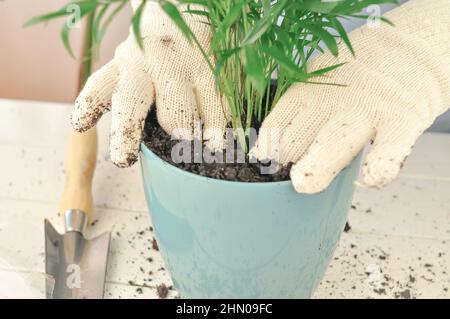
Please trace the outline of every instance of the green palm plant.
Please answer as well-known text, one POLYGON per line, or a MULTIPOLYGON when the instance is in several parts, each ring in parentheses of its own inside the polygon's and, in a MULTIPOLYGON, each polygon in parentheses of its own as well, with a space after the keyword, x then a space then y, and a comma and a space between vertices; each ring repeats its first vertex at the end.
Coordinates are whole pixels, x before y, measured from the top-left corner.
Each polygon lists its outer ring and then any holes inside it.
MULTIPOLYGON (((314 78, 341 66, 336 65, 320 70, 309 70, 308 65, 314 52, 328 50, 335 56, 339 55, 338 41, 343 41, 350 51, 354 53, 351 43, 341 21, 350 17, 368 19, 369 15, 361 13, 370 6, 386 3, 396 3, 397 0, 203 0, 178 0, 177 4, 164 0, 156 0, 171 18, 190 42, 201 51, 216 79, 217 88, 228 102, 232 125, 242 147, 247 150, 247 139, 251 126, 262 122, 279 99, 294 82, 317 84, 314 78), (183 12, 202 17, 210 27, 213 35, 210 48, 203 48, 197 40, 195 35, 183 18, 183 12), (274 73, 277 75, 273 86, 274 73)), ((84 54, 83 61, 91 61, 96 53, 109 25, 130 0, 72 0, 60 10, 36 17, 27 22, 26 26, 63 17, 74 19, 77 14, 79 18, 87 18, 91 44, 84 54), (80 9, 76 12, 69 10, 73 5, 80 9)), ((142 37, 140 33, 140 26, 142 13, 149 0, 142 0, 132 19, 133 30, 137 43, 142 47, 142 37)), ((61 33, 62 40, 69 53, 74 55, 69 41, 70 25, 64 24, 61 33)), ((380 16, 381 21, 389 22, 380 16)))

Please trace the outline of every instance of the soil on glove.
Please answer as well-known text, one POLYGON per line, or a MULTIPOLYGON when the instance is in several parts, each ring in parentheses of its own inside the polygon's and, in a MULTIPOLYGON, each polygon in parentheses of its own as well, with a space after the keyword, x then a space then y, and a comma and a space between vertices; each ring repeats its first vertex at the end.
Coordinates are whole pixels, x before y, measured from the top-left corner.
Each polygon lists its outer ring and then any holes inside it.
MULTIPOLYGON (((271 164, 266 163, 256 162, 250 163, 247 154, 245 163, 175 163, 172 159, 171 153, 174 146, 181 142, 178 140, 171 140, 171 136, 164 131, 159 125, 156 119, 157 118, 153 107, 146 120, 143 137, 143 141, 145 145, 163 160, 183 170, 199 175, 216 179, 223 180, 245 182, 272 182, 285 181, 290 179, 289 174, 292 164, 282 166, 280 165, 278 171, 272 174, 262 174, 262 169, 271 164)), ((183 141, 183 143, 190 143, 191 159, 195 158, 195 149, 194 145, 195 141, 183 141)), ((222 158, 226 158, 226 149, 223 153, 215 154, 222 158)))

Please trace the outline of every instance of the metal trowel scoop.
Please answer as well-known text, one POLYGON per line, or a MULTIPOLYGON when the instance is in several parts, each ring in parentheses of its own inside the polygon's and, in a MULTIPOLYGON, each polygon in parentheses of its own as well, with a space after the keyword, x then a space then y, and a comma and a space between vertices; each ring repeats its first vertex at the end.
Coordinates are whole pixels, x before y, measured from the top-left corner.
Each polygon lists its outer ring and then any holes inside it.
POLYGON ((46 283, 46 294, 48 299, 101 299, 103 296, 106 274, 107 261, 110 242, 110 233, 106 233, 98 237, 89 240, 84 237, 84 233, 88 224, 87 214, 79 210, 69 210, 64 214, 65 234, 59 234, 47 219, 45 222, 45 232, 46 274, 50 276, 46 283))

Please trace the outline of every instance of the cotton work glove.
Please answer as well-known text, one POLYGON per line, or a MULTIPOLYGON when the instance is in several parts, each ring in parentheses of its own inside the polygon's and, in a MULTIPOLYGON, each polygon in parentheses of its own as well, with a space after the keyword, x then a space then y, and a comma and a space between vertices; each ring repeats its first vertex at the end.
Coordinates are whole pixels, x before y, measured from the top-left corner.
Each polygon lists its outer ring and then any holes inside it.
MULTIPOLYGON (((201 120, 204 130, 203 139, 211 150, 223 149, 224 143, 224 133, 227 123, 228 108, 216 92, 214 77, 200 51, 188 42, 177 27, 160 7, 158 3, 147 2, 141 21, 141 31, 143 38, 144 51, 140 49, 131 31, 128 39, 118 46, 113 59, 90 77, 75 103, 75 109, 72 115, 72 125, 78 131, 83 132, 92 127, 105 112, 111 109, 112 117, 110 140, 110 150, 111 160, 119 167, 131 166, 137 160, 144 122, 151 105, 156 101, 158 122, 167 133, 179 138, 192 138, 197 121, 201 120), (179 129, 188 130, 188 135, 176 136, 182 133, 179 129)), ((193 15, 185 14, 184 18, 194 32, 202 46, 208 49, 211 37, 209 26, 199 20, 193 15)), ((133 8, 136 10, 141 1, 132 1, 133 8)))
POLYGON ((323 54, 312 61, 311 70, 319 69, 347 61, 345 65, 313 81, 346 85, 342 87, 317 84, 295 84, 288 90, 262 125, 261 132, 273 129, 280 131, 279 149, 268 143, 269 139, 260 137, 251 153, 262 159, 272 158, 277 151, 280 163, 294 163, 290 174, 295 190, 301 193, 315 193, 323 191, 340 171, 354 159, 368 141, 373 140, 373 145, 363 164, 364 183, 369 186, 380 187, 392 181, 398 174, 419 136, 432 124, 434 119, 450 107, 450 0, 412 0, 385 15, 395 26, 383 24, 376 27, 368 25, 351 33, 350 38, 356 53, 354 58, 346 47, 341 46, 339 59, 329 54, 323 54))

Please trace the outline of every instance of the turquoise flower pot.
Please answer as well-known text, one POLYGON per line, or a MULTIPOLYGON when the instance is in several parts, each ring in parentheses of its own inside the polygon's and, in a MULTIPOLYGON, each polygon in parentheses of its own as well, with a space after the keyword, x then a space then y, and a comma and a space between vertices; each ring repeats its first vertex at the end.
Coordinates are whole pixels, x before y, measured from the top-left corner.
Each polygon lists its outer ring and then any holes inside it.
POLYGON ((290 182, 258 183, 229 182, 207 178, 181 170, 163 161, 142 144, 141 162, 146 198, 161 252, 176 289, 180 292, 182 298, 309 298, 321 280, 333 254, 345 225, 354 190, 354 182, 359 170, 360 158, 355 159, 347 168, 343 170, 325 191, 316 195, 302 195, 295 192, 290 182))

